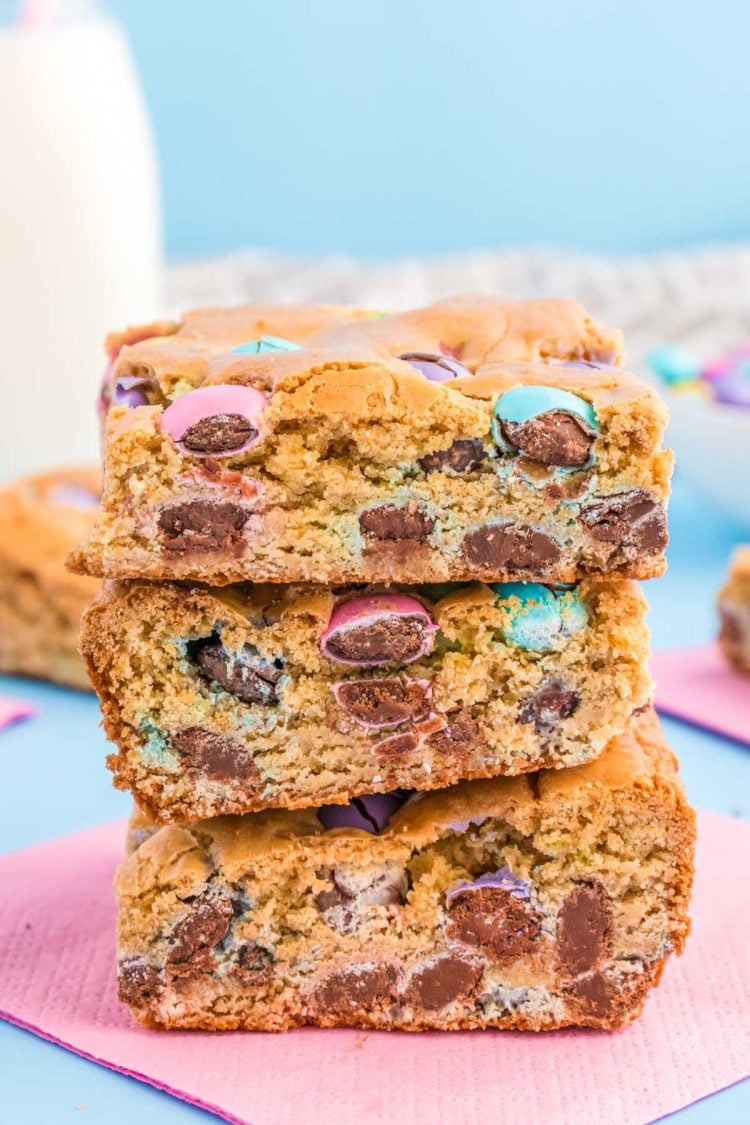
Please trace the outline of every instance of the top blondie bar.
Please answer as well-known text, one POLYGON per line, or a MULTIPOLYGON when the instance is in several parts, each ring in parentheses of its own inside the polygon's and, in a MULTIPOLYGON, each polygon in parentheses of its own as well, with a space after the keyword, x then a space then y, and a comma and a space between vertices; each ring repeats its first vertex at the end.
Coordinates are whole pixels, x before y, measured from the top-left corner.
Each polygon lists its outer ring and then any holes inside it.
POLYGON ((665 507, 673 457, 661 447, 667 411, 652 390, 621 368, 621 335, 596 324, 575 300, 505 300, 487 297, 459 297, 396 315, 336 306, 256 306, 191 311, 178 323, 159 323, 109 338, 111 365, 105 381, 104 497, 99 521, 87 542, 70 558, 73 570, 98 576, 185 579, 219 585, 240 581, 341 583, 535 580, 563 584, 602 571, 642 579, 662 574, 667 540, 665 507))

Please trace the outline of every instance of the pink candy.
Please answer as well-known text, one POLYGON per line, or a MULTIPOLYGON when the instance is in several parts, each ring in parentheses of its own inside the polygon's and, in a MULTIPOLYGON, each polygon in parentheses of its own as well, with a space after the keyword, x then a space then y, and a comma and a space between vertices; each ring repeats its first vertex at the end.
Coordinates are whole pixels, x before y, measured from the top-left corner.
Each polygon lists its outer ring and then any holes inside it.
POLYGON ((22 701, 8 698, 0 698, 0 730, 15 723, 34 716, 37 713, 34 707, 22 701))
MULTIPOLYGON (((182 395, 165 410, 161 418, 162 429, 178 443, 192 426, 205 419, 220 416, 242 416, 252 425, 252 434, 243 445, 222 452, 226 455, 235 455, 250 447, 258 438, 257 422, 267 403, 266 397, 254 388, 230 384, 220 384, 201 387, 182 395)), ((203 456, 200 452, 190 449, 191 456, 203 456)))
POLYGON ((338 663, 353 666, 375 666, 386 662, 392 657, 364 658, 351 658, 331 651, 332 638, 341 638, 347 634, 365 636, 369 627, 378 628, 394 618, 421 618, 423 633, 421 643, 407 656, 393 656, 399 663, 410 663, 431 651, 437 626, 424 606, 414 598, 401 594, 380 593, 354 597, 335 606, 327 628, 320 639, 321 652, 338 663))

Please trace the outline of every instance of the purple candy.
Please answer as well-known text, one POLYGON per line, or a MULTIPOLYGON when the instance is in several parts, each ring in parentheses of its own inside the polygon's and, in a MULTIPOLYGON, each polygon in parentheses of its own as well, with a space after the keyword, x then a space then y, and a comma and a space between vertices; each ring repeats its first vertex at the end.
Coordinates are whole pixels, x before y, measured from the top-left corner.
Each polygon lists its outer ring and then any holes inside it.
POLYGON ((124 376, 117 379, 114 390, 113 401, 114 405, 125 406, 132 408, 148 404, 148 399, 143 387, 148 381, 140 376, 124 376))
POLYGON ((726 404, 746 407, 750 406, 750 361, 745 361, 726 374, 713 379, 711 385, 714 398, 718 401, 726 404))
POLYGON ((473 373, 456 360, 439 353, 404 353, 397 357, 409 363, 418 370, 430 381, 442 382, 461 377, 470 377, 473 373))
POLYGON ((406 802, 408 796, 398 793, 367 795, 357 798, 346 805, 326 805, 318 809, 318 818, 326 830, 337 828, 353 828, 363 830, 372 834, 379 834, 387 825, 391 816, 406 802))
POLYGON ((488 887, 508 890, 515 898, 529 898, 529 888, 527 883, 514 877, 507 867, 503 867, 496 872, 482 875, 471 882, 464 881, 449 889, 446 895, 446 902, 450 903, 456 896, 481 888, 488 887))

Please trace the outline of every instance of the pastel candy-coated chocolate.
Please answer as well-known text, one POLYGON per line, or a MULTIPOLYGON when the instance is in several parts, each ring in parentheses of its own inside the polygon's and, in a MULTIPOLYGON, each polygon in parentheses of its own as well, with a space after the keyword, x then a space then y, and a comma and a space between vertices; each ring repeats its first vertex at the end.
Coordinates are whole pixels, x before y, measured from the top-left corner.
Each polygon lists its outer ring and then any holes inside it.
POLYGON ((143 388, 145 380, 137 376, 123 376, 116 381, 113 397, 113 404, 134 408, 148 403, 147 395, 143 388))
POLYGON ((318 809, 318 818, 326 830, 341 828, 355 828, 374 834, 380 833, 386 827, 391 816, 405 803, 406 797, 398 793, 366 795, 358 798, 345 805, 326 805, 318 809))
POLYGON ((405 595, 386 593, 379 593, 354 597, 335 606, 326 629, 319 640, 322 653, 338 663, 353 666, 375 666, 382 662, 378 660, 352 660, 330 654, 329 643, 331 637, 338 632, 354 626, 365 626, 368 622, 391 616, 421 616, 425 623, 425 634, 421 650, 410 659, 415 660, 432 650, 433 634, 437 631, 437 626, 424 606, 416 599, 405 595))
POLYGON ((257 340, 247 342, 232 349, 233 354, 263 354, 275 352, 301 350, 302 346, 294 342, 280 337, 272 336, 264 336, 257 340))
POLYGON ((446 894, 446 902, 450 903, 456 896, 474 891, 475 889, 492 888, 507 890, 516 898, 529 898, 529 885, 524 881, 516 878, 506 866, 495 872, 482 875, 470 882, 463 881, 448 890, 446 894))
MULTIPOLYGON (((368 721, 358 716, 353 718, 360 726, 370 729, 383 729, 401 725, 404 721, 403 717, 378 722, 368 721)), ((332 685, 333 694, 338 704, 342 706, 341 694, 351 684, 361 682, 356 680, 350 681, 338 681, 332 685)), ((408 683, 422 689, 426 693, 430 687, 430 680, 424 679, 411 679, 408 683)), ((367 681, 373 683, 377 681, 367 681)))
POLYGON ((542 414, 550 412, 565 412, 580 417, 595 433, 600 432, 592 405, 573 393, 558 388, 539 385, 522 385, 512 388, 499 397, 493 408, 492 435, 496 443, 505 450, 509 447, 502 434, 499 422, 504 421, 522 424, 542 414))
POLYGON ((405 353, 396 357, 407 362, 422 373, 428 380, 440 382, 447 381, 461 377, 471 377, 472 373, 457 360, 439 353, 405 353))
POLYGON ((750 360, 745 360, 728 373, 713 380, 712 385, 713 395, 717 401, 725 404, 746 407, 750 406, 750 360))
POLYGON ((709 383, 728 375, 750 358, 750 342, 737 346, 705 363, 699 373, 702 380, 709 383))
MULTIPOLYGON (((161 416, 161 427, 174 440, 179 443, 190 427, 203 419, 219 415, 240 415, 248 420, 257 432, 257 421, 267 403, 266 397, 259 391, 251 387, 229 384, 221 384, 202 387, 188 392, 171 403, 161 416)), ((226 455, 234 455, 248 448, 257 438, 256 432, 243 446, 226 451, 226 455)), ((201 456, 190 449, 191 455, 201 456)))
POLYGON ((669 386, 676 386, 697 380, 700 373, 700 366, 696 358, 684 349, 667 345, 650 350, 645 359, 653 373, 665 384, 669 386))
POLYGON ((562 642, 585 627, 588 619, 588 613, 576 589, 572 589, 555 592, 546 586, 536 583, 511 582, 492 584, 492 589, 506 605, 506 611, 501 629, 505 640, 529 651, 545 652, 559 648, 562 642))

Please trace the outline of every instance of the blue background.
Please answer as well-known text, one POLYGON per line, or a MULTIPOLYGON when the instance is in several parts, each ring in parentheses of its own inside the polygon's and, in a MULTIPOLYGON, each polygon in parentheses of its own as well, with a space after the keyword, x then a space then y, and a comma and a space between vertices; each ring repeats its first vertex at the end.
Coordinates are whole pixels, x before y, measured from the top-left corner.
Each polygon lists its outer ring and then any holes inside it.
POLYGON ((750 125, 750 6, 743 0, 381 0, 369 4, 348 0, 274 0, 270 4, 235 0, 109 0, 108 8, 126 27, 141 74, 158 139, 164 187, 167 251, 173 258, 257 246, 304 252, 345 251, 372 256, 534 243, 610 251, 654 249, 706 241, 750 238, 750 125))
MULTIPOLYGON (((126 795, 113 791, 104 763, 106 748, 95 699, 64 690, 0 677, 0 692, 35 702, 41 711, 36 718, 0 733, 1 785, 0 852, 126 815, 131 804, 126 795)), ((0 1120, 27 1125, 88 1125, 197 1125, 217 1119, 140 1083, 108 1071, 0 1021, 0 1120)), ((678 475, 670 511, 671 542, 667 577, 647 584, 655 648, 663 649, 707 642, 716 632, 714 599, 731 547, 748 533, 724 521, 695 498, 678 475)), ((666 734, 680 758, 683 776, 694 805, 750 818, 750 749, 676 722, 665 721, 666 734)), ((675 1125, 721 1125, 750 1120, 750 1082, 743 1082, 675 1114, 675 1125)), ((304 1107, 300 1107, 300 1124, 304 1125, 304 1107)), ((254 1125, 275 1125, 268 1120, 254 1125)))

